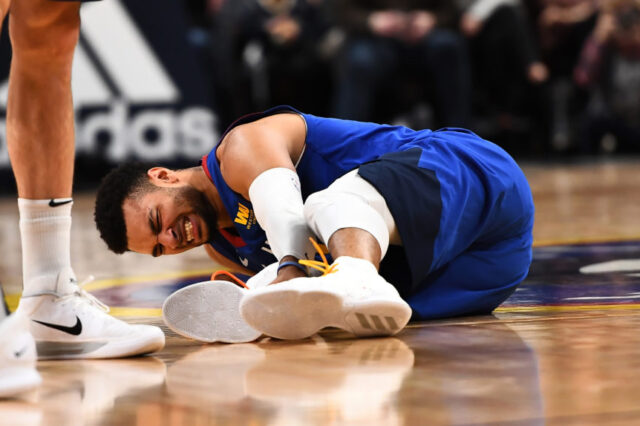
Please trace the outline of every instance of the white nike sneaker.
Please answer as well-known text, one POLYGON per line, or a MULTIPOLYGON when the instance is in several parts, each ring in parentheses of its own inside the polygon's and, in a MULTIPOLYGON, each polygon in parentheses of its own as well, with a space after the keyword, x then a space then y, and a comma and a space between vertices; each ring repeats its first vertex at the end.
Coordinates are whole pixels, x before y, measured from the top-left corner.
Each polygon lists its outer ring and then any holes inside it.
POLYGON ((245 284, 245 288, 227 281, 215 280, 198 283, 185 287, 171 294, 165 301, 163 305, 163 318, 166 325, 172 330, 181 336, 205 342, 244 343, 254 341, 262 334, 248 325, 241 317, 239 307, 240 302, 245 293, 249 290, 266 286, 276 278, 277 274, 278 262, 270 265, 249 279, 245 284))
POLYGON ((111 316, 107 313, 109 308, 76 284, 76 280, 71 269, 65 269, 58 274, 56 291, 30 295, 23 295, 17 310, 30 318, 30 329, 36 341, 39 359, 86 359, 127 357, 154 352, 164 348, 165 338, 163 332, 157 327, 146 325, 132 325, 111 316))
POLYGON ((190 285, 179 290, 170 295, 165 301, 162 309, 164 322, 172 330, 182 336, 204 342, 214 342, 235 343, 250 342, 260 337, 261 333, 247 324, 241 317, 239 308, 240 302, 246 293, 252 291, 228 281, 216 280, 202 282, 190 285))
POLYGON ((4 319, 0 324, 0 398, 16 396, 31 390, 39 386, 42 380, 35 367, 37 358, 35 341, 29 332, 29 320, 18 312, 4 319))
POLYGON ((320 277, 300 278, 253 290, 246 293, 240 304, 240 311, 243 319, 252 327, 269 336, 284 339, 301 339, 311 336, 321 329, 330 326, 337 327, 359 336, 394 335, 404 328, 411 316, 411 308, 399 295, 396 289, 382 278, 370 262, 352 257, 342 256, 335 260, 326 274, 320 277))

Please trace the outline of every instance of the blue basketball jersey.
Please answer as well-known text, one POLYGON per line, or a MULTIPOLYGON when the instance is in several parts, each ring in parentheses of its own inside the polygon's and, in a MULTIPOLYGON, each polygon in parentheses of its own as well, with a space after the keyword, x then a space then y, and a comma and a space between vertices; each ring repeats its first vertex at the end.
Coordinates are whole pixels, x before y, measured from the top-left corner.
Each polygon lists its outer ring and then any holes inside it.
MULTIPOLYGON (((415 131, 401 126, 392 126, 321 117, 302 113, 289 106, 279 106, 263 112, 248 115, 239 119, 228 128, 219 141, 234 127, 257 120, 264 117, 280 113, 298 113, 304 118, 307 128, 307 133, 304 151, 296 169, 300 179, 303 200, 313 193, 326 188, 335 180, 349 171, 386 153, 401 150, 403 145, 407 145, 432 133, 430 130, 415 131)), ((257 222, 251 202, 229 188, 222 176, 215 153, 220 143, 202 158, 202 165, 205 171, 218 190, 225 208, 234 221, 234 228, 217 230, 211 233, 209 244, 222 255, 256 272, 276 261, 266 239, 266 234, 257 222)))
MULTIPOLYGON (((359 175, 373 184, 384 197, 395 220, 403 245, 402 259, 392 264, 408 265, 411 273, 399 280, 405 282, 409 291, 415 290, 426 277, 472 246, 490 245, 514 234, 529 231, 533 220, 533 205, 527 182, 518 166, 503 149, 465 129, 415 130, 404 127, 320 117, 302 113, 288 106, 279 106, 261 113, 248 115, 233 123, 225 134, 236 126, 278 113, 298 113, 305 119, 307 130, 304 151, 296 169, 300 178, 303 201, 312 193, 325 189, 338 178, 357 167, 359 175)), ((203 167, 219 192, 226 210, 234 221, 234 229, 223 229, 213 232, 210 243, 218 252, 256 272, 276 261, 271 251, 264 231, 257 222, 251 202, 230 189, 222 177, 215 153, 217 146, 203 160, 203 167)), ((383 270, 399 269, 395 266, 383 270)))
MULTIPOLYGON (((403 246, 391 246, 380 266, 380 274, 397 288, 401 296, 409 302, 417 319, 436 318, 466 314, 490 312, 512 293, 526 275, 530 264, 534 210, 530 189, 523 173, 513 159, 501 148, 465 129, 414 130, 404 127, 318 117, 302 113, 288 106, 282 106, 244 117, 232 124, 230 128, 278 113, 297 113, 303 117, 307 126, 305 147, 296 169, 300 179, 303 199, 325 188, 350 170, 358 168, 358 174, 374 186, 383 197, 396 223, 403 246)), ((213 231, 209 243, 222 255, 257 272, 276 260, 271 252, 265 233, 256 220, 251 202, 230 189, 222 177, 215 153, 216 147, 202 160, 203 168, 220 193, 225 208, 234 221, 234 228, 213 231)))

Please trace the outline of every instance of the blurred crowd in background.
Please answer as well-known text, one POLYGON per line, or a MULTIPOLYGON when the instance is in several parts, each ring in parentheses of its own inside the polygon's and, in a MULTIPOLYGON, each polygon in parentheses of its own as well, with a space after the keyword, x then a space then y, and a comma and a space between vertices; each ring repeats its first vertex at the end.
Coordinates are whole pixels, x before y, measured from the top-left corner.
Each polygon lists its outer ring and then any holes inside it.
POLYGON ((311 114, 406 125, 416 128, 466 127, 501 145, 516 155, 587 155, 640 152, 640 0, 184 0, 190 19, 189 42, 198 49, 200 62, 213 87, 213 96, 224 126, 241 115, 285 103, 311 114))

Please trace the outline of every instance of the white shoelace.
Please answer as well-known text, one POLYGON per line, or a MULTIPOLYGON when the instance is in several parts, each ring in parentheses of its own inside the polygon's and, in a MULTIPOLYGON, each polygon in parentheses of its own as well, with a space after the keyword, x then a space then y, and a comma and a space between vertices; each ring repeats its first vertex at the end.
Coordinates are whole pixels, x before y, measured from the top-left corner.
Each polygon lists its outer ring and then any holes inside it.
POLYGON ((78 303, 88 303, 93 305, 107 313, 110 311, 110 308, 105 304, 85 290, 84 287, 86 286, 95 280, 95 276, 91 275, 84 280, 78 284, 77 288, 74 292, 64 296, 60 299, 64 300, 72 298, 77 296, 78 303))
POLYGON ((48 291, 21 297, 26 298, 47 295, 51 295, 57 297, 62 301, 71 300, 76 303, 83 304, 87 303, 93 305, 107 313, 111 310, 109 307, 94 296, 87 292, 84 287, 95 280, 95 276, 91 275, 76 286, 76 289, 72 292, 63 296, 53 291, 48 291))

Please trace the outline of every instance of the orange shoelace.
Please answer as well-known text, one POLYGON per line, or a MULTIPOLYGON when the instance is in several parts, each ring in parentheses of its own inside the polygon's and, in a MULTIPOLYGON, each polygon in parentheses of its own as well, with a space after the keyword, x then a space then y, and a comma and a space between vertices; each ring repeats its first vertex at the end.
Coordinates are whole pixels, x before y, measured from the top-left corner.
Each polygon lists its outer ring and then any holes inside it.
MULTIPOLYGON (((335 264, 330 265, 327 260, 321 247, 312 237, 308 237, 317 252, 323 261, 309 260, 299 260, 298 263, 311 268, 321 271, 324 276, 338 271, 335 264)), ((226 270, 218 270, 213 273, 210 278, 212 281, 220 279, 220 277, 227 277, 226 281, 230 281, 246 289, 250 288, 241 280, 232 273, 226 270)))
POLYGON ((231 272, 224 270, 219 270, 214 272, 211 276, 211 281, 219 279, 219 277, 223 276, 229 278, 229 279, 225 281, 230 281, 246 289, 250 288, 241 280, 233 274, 231 272))
POLYGON ((311 268, 318 270, 322 272, 323 276, 339 271, 336 268, 336 264, 329 265, 329 264, 321 248, 317 242, 310 236, 309 239, 319 255, 323 261, 309 260, 299 260, 298 263, 311 268))

